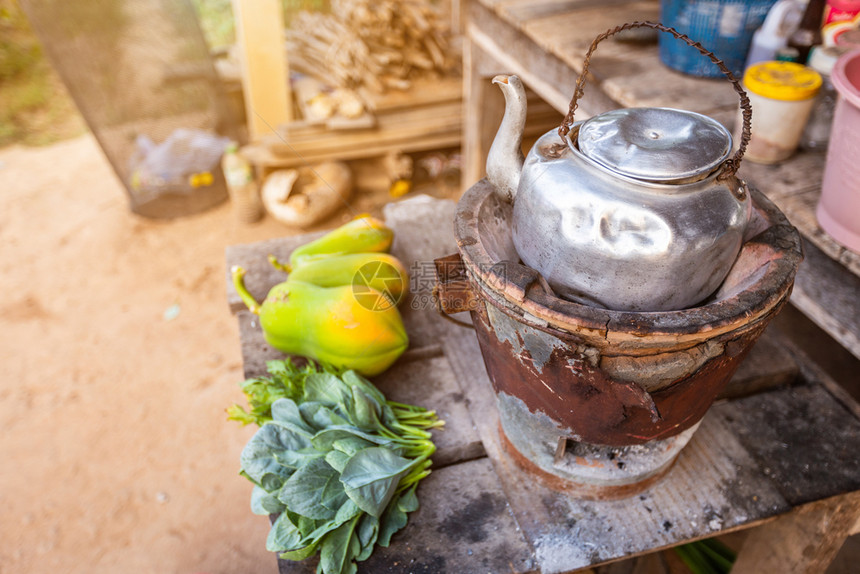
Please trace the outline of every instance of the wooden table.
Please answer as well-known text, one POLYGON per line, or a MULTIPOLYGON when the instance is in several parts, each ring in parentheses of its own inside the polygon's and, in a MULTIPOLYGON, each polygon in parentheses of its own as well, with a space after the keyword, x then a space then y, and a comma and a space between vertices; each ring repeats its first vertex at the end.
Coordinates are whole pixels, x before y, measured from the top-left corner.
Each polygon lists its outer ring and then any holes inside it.
MULTIPOLYGON (((473 0, 468 7, 464 64, 465 100, 463 145, 465 189, 483 176, 485 157, 503 113, 503 98, 489 80, 497 73, 515 73, 543 99, 561 113, 566 113, 587 48, 596 35, 621 23, 637 20, 659 21, 659 1, 594 0, 473 0)), ((860 255, 840 246, 818 226, 814 213, 818 201, 825 158, 824 153, 801 153, 776 166, 757 165, 745 160, 739 174, 774 201, 803 235, 806 259, 798 274, 791 302, 847 349, 860 359, 860 255)), ((577 116, 578 120, 619 107, 660 106, 681 108, 710 115, 731 129, 738 106, 737 97, 728 81, 692 78, 670 70, 659 62, 656 44, 641 45, 608 40, 600 44, 589 67, 591 73, 577 116)))
MULTIPOLYGON (((456 251, 453 235, 454 203, 423 197, 385 206, 385 219, 395 232, 394 254, 407 264, 412 276, 410 297, 401 307, 411 346, 394 366, 374 381, 391 399, 434 408, 446 422, 446 431, 433 433, 438 447, 432 474, 419 487, 421 506, 388 548, 380 548, 358 568, 360 572, 496 573, 561 572, 584 568, 731 531, 758 526, 750 535, 733 573, 823 572, 860 516, 860 407, 772 328, 757 343, 721 399, 714 405, 666 478, 640 495, 620 501, 584 501, 543 487, 502 453, 494 395, 473 332, 439 317, 432 306, 433 259, 456 251)), ((285 279, 266 262, 270 253, 285 259, 293 248, 315 236, 311 235, 230 247, 227 251, 227 268, 237 264, 247 268, 246 283, 253 295, 261 300, 271 286, 285 279)), ((239 322, 246 377, 265 373, 265 361, 283 357, 265 344, 255 316, 247 312, 228 281, 228 301, 239 322)), ((281 572, 312 572, 311 564, 279 562, 281 572)))

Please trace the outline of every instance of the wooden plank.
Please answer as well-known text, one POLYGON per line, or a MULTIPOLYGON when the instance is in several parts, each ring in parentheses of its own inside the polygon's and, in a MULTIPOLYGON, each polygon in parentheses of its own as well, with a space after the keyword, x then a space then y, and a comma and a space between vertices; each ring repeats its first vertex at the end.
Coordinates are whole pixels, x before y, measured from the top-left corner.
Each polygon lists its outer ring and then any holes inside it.
POLYGON ((745 448, 750 453, 785 499, 793 506, 850 492, 860 490, 860 460, 857 456, 857 447, 860 443, 860 421, 820 385, 806 385, 763 393, 714 407, 725 413, 728 422, 745 448))
MULTIPOLYGON (((632 1, 618 0, 616 1, 597 4, 593 2, 582 3, 575 9, 550 13, 544 17, 532 10, 533 16, 524 21, 520 20, 513 24, 519 28, 541 48, 545 51, 563 59, 572 70, 581 71, 584 55, 596 36, 623 23, 641 20, 659 21, 659 4, 646 0, 632 1)), ((632 52, 641 51, 651 51, 656 45, 637 45, 608 39, 600 44, 594 54, 595 58, 602 53, 610 56, 623 58, 632 52)), ((503 9, 500 17, 511 23, 513 15, 511 10, 503 9)))
POLYGON ((511 514, 498 480, 488 459, 482 459, 446 467, 432 473, 419 488, 420 509, 410 517, 410 523, 393 538, 390 548, 380 549, 360 568, 360 572, 384 573, 449 572, 483 574, 487 572, 500 573, 523 573, 535 570, 535 562, 530 549, 511 514))
MULTIPOLYGON (((576 73, 572 71, 568 63, 557 54, 549 53, 538 46, 532 38, 503 20, 491 11, 477 3, 471 3, 469 7, 469 22, 467 29, 469 39, 483 51, 490 55, 505 69, 506 73, 515 73, 544 100, 561 113, 566 113, 570 100, 575 88, 576 73)), ((599 90, 591 90, 586 92, 580 103, 580 109, 583 118, 620 107, 617 103, 599 90)))
POLYGON ((310 127, 302 128, 296 137, 271 136, 260 144, 243 147, 242 152, 256 166, 264 170, 300 166, 333 159, 345 160, 372 157, 392 152, 411 152, 454 147, 461 143, 462 111, 459 101, 395 112, 377 117, 378 125, 374 128, 340 132, 310 127))
POLYGON ((860 253, 852 251, 839 244, 819 226, 815 213, 820 195, 821 181, 825 164, 826 155, 819 153, 799 152, 786 161, 775 165, 761 165, 750 162, 744 162, 739 173, 750 183, 766 193, 780 208, 803 235, 807 239, 827 256, 836 261, 856 276, 860 276, 860 253))
POLYGON ((800 368, 794 358, 785 348, 781 339, 775 335, 772 328, 768 328, 756 343, 718 399, 740 398, 774 388, 791 384, 797 381, 800 375, 800 368))
POLYGON ((392 252, 417 265, 410 266, 412 280, 409 285, 412 291, 425 295, 429 294, 435 282, 434 259, 458 251, 453 231, 456 203, 449 200, 436 200, 424 194, 401 201, 387 204, 383 209, 383 214, 386 224, 394 230, 395 234, 392 252))
POLYGON ((273 169, 283 169, 311 165, 324 161, 339 160, 349 160, 380 157, 392 152, 408 153, 456 147, 460 143, 461 137, 459 132, 451 132, 446 134, 391 141, 369 140, 363 144, 340 150, 335 154, 322 150, 312 154, 303 153, 297 149, 291 156, 278 156, 273 154, 267 149, 261 146, 244 146, 241 151, 261 171, 260 175, 264 177, 273 169))
POLYGON ((822 367, 818 356, 814 359, 810 355, 810 351, 815 352, 814 348, 810 349, 803 347, 785 334, 781 334, 780 339, 781 343, 796 361, 801 371, 801 375, 804 380, 822 385, 833 398, 852 414, 855 419, 860 420, 860 404, 852 396, 847 389, 831 377, 822 367))
MULTIPOLYGON (((514 521, 491 465, 486 458, 434 470, 420 485, 418 491, 420 508, 409 515, 409 523, 393 537, 389 548, 377 547, 367 561, 358 563, 358 574, 406 574, 421 573, 434 574, 447 572, 460 574, 511 573, 526 573, 535 571, 535 562, 531 551, 514 521)), ((298 563, 278 560, 279 574, 311 574, 315 572, 316 558, 298 563)))
MULTIPOLYGON (((462 99, 461 78, 454 76, 447 76, 436 79, 426 77, 416 80, 410 90, 391 90, 378 96, 374 104, 374 118, 400 118, 405 112, 420 116, 439 108, 458 108, 462 99)), ((316 121, 297 120, 278 127, 278 134, 282 140, 296 141, 311 140, 329 135, 337 130, 333 129, 324 122, 316 121)), ((355 131, 353 127, 349 131, 355 131)))
POLYGON ((814 322, 858 358, 860 358, 860 306, 857 301, 860 294, 860 277, 846 271, 842 265, 825 255, 810 241, 804 237, 804 261, 798 271, 790 301, 814 322))
POLYGON ((788 161, 772 166, 744 162, 740 173, 749 182, 767 193, 802 234, 804 243, 805 259, 799 269, 791 299, 794 305, 856 356, 860 358, 860 308, 857 304, 857 295, 860 291, 860 255, 836 243, 819 225, 815 213, 820 195, 821 178, 825 163, 825 155, 820 153, 798 153, 788 161))
POLYGON ((242 81, 250 136, 253 141, 273 131, 279 125, 292 120, 291 101, 288 79, 289 75, 284 44, 282 5, 276 0, 232 0, 238 48, 242 65, 242 81))
MULTIPOLYGON (((597 3, 593 0, 545 0, 537 1, 521 0, 512 2, 508 1, 496 4, 495 6, 497 13, 512 23, 519 23, 525 27, 529 21, 567 14, 576 10, 582 10, 594 7, 597 3)), ((617 6, 630 4, 630 0, 605 0, 598 4, 606 9, 617 6)))
POLYGON ((389 90, 375 97, 373 103, 376 114, 384 114, 403 109, 413 109, 445 102, 460 102, 462 95, 462 79, 455 75, 434 77, 436 76, 425 75, 411 81, 412 87, 408 90, 389 90))
MULTIPOLYGON (((669 69, 660 61, 656 43, 643 45, 609 39, 602 42, 594 53, 589 70, 591 79, 586 86, 586 94, 591 90, 600 90, 621 106, 634 107, 674 107, 709 114, 721 109, 737 109, 737 98, 730 83, 723 79, 705 79, 688 76, 669 69)), ((617 11, 602 6, 560 14, 522 24, 523 31, 547 52, 561 58, 577 75, 581 70, 587 49, 597 35, 622 23, 637 20, 659 21, 659 5, 652 2, 628 2, 623 4, 624 16, 620 19, 617 11)))
POLYGON ((742 178, 755 187, 773 201, 778 202, 783 197, 805 192, 816 189, 820 189, 825 157, 823 153, 797 153, 790 160, 771 165, 759 164, 750 161, 744 160, 738 173, 742 178))
POLYGON ((776 200, 777 204, 785 213, 807 240, 818 248, 823 253, 841 265, 856 276, 860 277, 860 254, 850 250, 839 244, 825 231, 819 225, 815 214, 820 194, 820 189, 816 187, 802 192, 790 195, 776 200))
POLYGON ((860 517, 860 493, 853 494, 819 501, 799 508, 773 522, 755 529, 750 533, 732 569, 732 574, 757 574, 763 572, 789 572, 793 574, 817 574, 825 572, 846 539, 851 528, 860 517))
MULTIPOLYGON (((602 43, 594 55, 590 69, 591 79, 586 88, 586 98, 591 90, 600 90, 613 101, 617 102, 616 106, 671 106, 709 114, 737 108, 736 97, 730 84, 724 80, 705 80, 684 75, 667 69, 659 60, 656 44, 644 45, 608 40, 602 43)), ((568 67, 567 75, 575 77, 582 68, 585 53, 596 35, 623 22, 638 20, 659 20, 659 6, 648 1, 634 2, 620 0, 609 4, 617 9, 607 9, 606 3, 582 2, 571 3, 565 2, 540 3, 536 6, 507 4, 496 7, 496 12, 512 28, 517 29, 549 57, 558 58, 568 67), (619 19, 618 12, 623 9, 625 18, 619 19)), ((481 20, 478 26, 481 32, 488 30, 492 24, 481 20)), ((573 91, 571 87, 564 96, 569 101, 573 91)), ((555 108, 566 110, 567 104, 558 103, 555 108)), ((594 113, 583 113, 583 119, 594 113)), ((507 43, 500 43, 503 51, 507 43)))
POLYGON ((475 429, 466 405, 466 401, 447 359, 443 356, 441 347, 437 347, 439 356, 412 360, 409 355, 405 355, 383 374, 374 378, 374 382, 383 393, 391 400, 407 404, 413 404, 435 410, 440 419, 445 421, 444 430, 432 430, 433 440, 438 449, 433 458, 435 466, 445 466, 486 456, 484 449, 475 429))
POLYGON ((385 138, 393 138, 404 137, 404 134, 421 134, 460 128, 456 126, 452 127, 452 122, 459 122, 462 115, 460 101, 437 103, 433 105, 399 110, 395 112, 376 115, 376 126, 371 128, 336 131, 323 128, 304 127, 297 131, 287 130, 281 136, 267 139, 266 143, 272 147, 273 153, 281 153, 278 146, 287 144, 291 147, 301 148, 315 144, 319 145, 318 140, 328 138, 341 147, 346 147, 359 143, 370 134, 385 138))
POLYGON ((287 124, 257 143, 243 147, 242 152, 260 171, 263 177, 273 168, 288 168, 336 159, 345 160, 380 156, 390 152, 414 152, 458 146, 461 142, 462 110, 459 78, 447 77, 435 82, 427 78, 409 92, 392 92, 379 99, 374 127, 334 130, 322 125, 300 122, 287 124))
POLYGON ((473 333, 465 331, 447 338, 443 345, 466 396, 489 457, 493 462, 518 522, 535 550, 542 572, 559 572, 610 561, 697 538, 747 526, 788 510, 789 506, 730 432, 723 417, 709 414, 666 478, 640 496, 618 501, 582 501, 544 487, 523 471, 503 452, 498 433, 498 416, 492 391, 473 333))

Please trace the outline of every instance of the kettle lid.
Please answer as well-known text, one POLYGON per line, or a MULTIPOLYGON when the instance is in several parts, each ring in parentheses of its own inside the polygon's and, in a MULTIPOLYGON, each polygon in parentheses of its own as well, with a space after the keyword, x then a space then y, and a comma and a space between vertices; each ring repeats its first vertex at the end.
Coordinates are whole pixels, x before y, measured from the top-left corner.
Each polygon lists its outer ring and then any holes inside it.
POLYGON ((585 156, 611 171, 634 179, 664 183, 685 183, 705 178, 729 157, 732 146, 731 134, 720 123, 702 114, 669 108, 628 108, 610 111, 586 120, 581 124, 578 135, 578 148, 585 156))

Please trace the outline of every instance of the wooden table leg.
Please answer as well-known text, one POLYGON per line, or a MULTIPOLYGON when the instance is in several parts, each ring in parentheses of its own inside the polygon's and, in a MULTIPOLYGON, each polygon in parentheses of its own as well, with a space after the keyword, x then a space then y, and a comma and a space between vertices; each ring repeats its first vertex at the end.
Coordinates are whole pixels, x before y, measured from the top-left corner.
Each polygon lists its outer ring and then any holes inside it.
POLYGON ((819 574, 824 572, 835 557, 860 516, 860 493, 852 493, 848 495, 835 497, 804 505, 773 521, 751 530, 732 570, 732 574, 759 574, 765 572, 785 574, 819 574))
POLYGON ((284 35, 282 6, 275 0, 233 0, 232 4, 236 22, 237 44, 243 66, 242 78, 250 140, 255 141, 269 134, 277 127, 292 120, 288 65, 284 48, 284 35))
POLYGON ((461 183, 463 189, 469 188, 485 175, 486 157, 504 113, 504 99, 499 89, 491 83, 492 76, 501 72, 501 67, 469 39, 464 39, 464 64, 463 97, 464 105, 462 150, 463 162, 461 183))

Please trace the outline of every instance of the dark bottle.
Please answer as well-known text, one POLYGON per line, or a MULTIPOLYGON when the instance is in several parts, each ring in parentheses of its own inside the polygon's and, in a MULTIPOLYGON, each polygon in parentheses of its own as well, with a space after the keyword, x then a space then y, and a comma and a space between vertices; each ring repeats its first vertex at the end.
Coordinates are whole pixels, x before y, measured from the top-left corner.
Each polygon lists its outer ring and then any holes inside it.
POLYGON ((788 46, 798 49, 799 57, 797 61, 802 64, 806 63, 811 47, 822 44, 821 28, 826 0, 809 0, 809 2, 797 30, 791 34, 788 40, 788 46))

